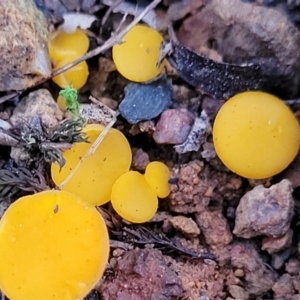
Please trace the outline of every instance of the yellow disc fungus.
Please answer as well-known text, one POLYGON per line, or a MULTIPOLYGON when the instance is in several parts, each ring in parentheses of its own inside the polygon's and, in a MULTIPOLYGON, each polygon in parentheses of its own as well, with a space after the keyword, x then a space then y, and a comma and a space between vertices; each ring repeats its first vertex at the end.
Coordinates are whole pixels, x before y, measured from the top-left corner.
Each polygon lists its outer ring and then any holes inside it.
POLYGON ((300 141, 300 130, 298 121, 286 104, 275 96, 263 92, 251 91, 241 93, 228 100, 222 107, 216 117, 213 128, 213 139, 216 152, 219 157, 222 161, 229 169, 243 177, 255 179, 261 179, 273 176, 286 168, 292 161, 298 153, 300 141))
MULTIPOLYGON (((78 195, 83 199, 94 205, 101 205, 109 201, 112 187, 114 183, 121 175, 129 170, 132 156, 131 149, 127 140, 121 131, 111 128, 93 155, 88 156, 74 173, 72 177, 61 189, 78 195)), ((89 143, 77 143, 69 150, 67 150, 63 153, 66 163, 60 171, 58 164, 52 164, 51 171, 53 181, 58 187, 65 180, 70 173, 77 165, 79 161, 85 154, 99 135, 100 135, 104 128, 102 125, 95 124, 91 124, 86 126, 83 130, 88 136, 89 143)))
POLYGON ((168 182, 170 178, 170 172, 167 166, 163 163, 158 161, 155 161, 148 164, 145 171, 145 178, 150 186, 155 192, 158 197, 163 198, 167 197, 169 195, 170 191, 170 186, 168 182))
MULTIPOLYGON (((78 90, 79 89, 86 83, 89 73, 87 63, 83 61, 66 71, 56 76, 52 79, 56 84, 62 88, 66 88, 67 86, 72 85, 72 87, 78 90)), ((68 59, 60 61, 59 61, 55 67, 55 70, 60 68, 68 64, 78 58, 73 58, 75 59, 68 59)))
POLYGON ((64 60, 69 57, 76 57, 78 58, 83 55, 88 51, 89 45, 89 40, 86 34, 82 30, 78 29, 72 33, 68 33, 61 31, 57 31, 52 34, 48 40, 48 46, 49 54, 52 60, 57 61, 64 60))
POLYGON ((95 208, 74 195, 66 192, 58 191, 46 191, 34 195, 22 197, 11 205, 3 216, 0 222, 0 289, 12 300, 75 300, 82 299, 100 280, 105 269, 109 252, 109 238, 107 229, 103 218, 95 208))
POLYGON ((67 110, 67 105, 64 97, 60 95, 59 95, 57 99, 57 104, 60 110, 64 112, 67 110))
POLYGON ((149 221, 155 214, 157 210, 158 206, 158 199, 154 191, 148 184, 143 175, 135 171, 129 171, 117 179, 113 186, 111 196, 111 202, 116 212, 124 219, 131 222, 136 223, 141 223, 149 221))
POLYGON ((145 82, 154 78, 160 74, 164 66, 164 61, 158 68, 157 65, 160 53, 160 48, 164 38, 155 30, 143 25, 136 25, 123 37, 122 43, 113 46, 112 52, 115 65, 118 71, 126 78, 135 82, 145 82))
MULTIPOLYGON (((73 33, 67 33, 62 31, 58 31, 54 33, 50 37, 48 41, 48 47, 50 56, 54 64, 55 70, 60 68, 72 62, 79 58, 86 53, 89 47, 89 40, 85 33, 82 30, 78 29, 73 33)), ((53 81, 62 88, 64 88, 71 84, 76 89, 80 89, 86 82, 89 74, 88 69, 87 63, 83 61, 72 68, 59 75, 54 77, 53 81)))

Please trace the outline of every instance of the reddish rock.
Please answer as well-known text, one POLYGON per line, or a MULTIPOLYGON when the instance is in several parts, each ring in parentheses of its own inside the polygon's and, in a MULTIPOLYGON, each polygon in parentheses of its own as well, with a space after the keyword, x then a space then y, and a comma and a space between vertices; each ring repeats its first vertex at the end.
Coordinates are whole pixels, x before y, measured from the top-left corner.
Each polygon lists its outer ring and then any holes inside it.
POLYGON ((264 238, 262 244, 262 250, 266 250, 269 254, 272 254, 280 251, 290 246, 292 242, 293 232, 292 230, 289 230, 287 233, 282 236, 277 238, 269 237, 264 238))
POLYGON ((153 134, 153 137, 156 143, 161 144, 182 144, 187 138, 192 126, 194 121, 194 117, 192 113, 191 113, 185 109, 169 109, 164 111, 161 115, 159 120, 156 126, 156 130, 153 134))
POLYGON ((187 214, 206 210, 211 198, 218 199, 221 203, 224 199, 229 201, 235 199, 240 198, 243 191, 242 188, 242 182, 241 178, 233 174, 225 172, 217 172, 208 165, 204 166, 203 162, 198 160, 194 160, 186 164, 181 165, 180 168, 173 168, 172 173, 172 177, 178 178, 178 182, 171 185, 171 193, 168 198, 169 200, 169 206, 170 210, 179 213, 187 214))
POLYGON ((199 235, 200 234, 200 230, 199 228, 193 219, 182 216, 174 216, 176 217, 171 217, 169 220, 173 227, 181 232, 188 237, 195 237, 199 235))
POLYGON ((271 289, 275 282, 276 274, 266 267, 265 263, 263 261, 260 257, 257 251, 253 245, 249 243, 236 243, 230 246, 231 263, 233 267, 238 269, 242 269, 244 273, 244 278, 242 278, 244 284, 243 288, 249 293, 250 297, 258 296, 271 289))
POLYGON ((202 232, 205 238, 206 243, 210 245, 228 245, 232 240, 232 235, 226 220, 222 213, 218 211, 211 212, 209 211, 205 211, 196 215, 196 221, 202 232))
POLYGON ((285 273, 279 278, 273 286, 272 289, 274 292, 275 299, 292 299, 288 296, 295 294, 293 287, 292 278, 289 274, 285 273))
POLYGON ((292 275, 299 274, 300 274, 300 262, 299 260, 295 258, 291 258, 285 265, 285 269, 288 273, 292 275))
POLYGON ((231 285, 228 287, 228 291, 234 299, 249 299, 249 293, 244 290, 241 286, 235 285, 231 285))
POLYGON ((113 276, 107 279, 100 287, 100 291, 104 300, 165 300, 178 299, 182 294, 182 288, 181 281, 173 270, 168 267, 164 257, 163 256, 160 251, 152 249, 136 249, 126 252, 124 255, 116 264, 113 276))
POLYGON ((144 152, 141 148, 137 149, 138 148, 133 148, 132 151, 132 155, 133 155, 131 167, 135 169, 140 171, 144 171, 146 168, 146 167, 150 162, 149 156, 148 153, 144 152))

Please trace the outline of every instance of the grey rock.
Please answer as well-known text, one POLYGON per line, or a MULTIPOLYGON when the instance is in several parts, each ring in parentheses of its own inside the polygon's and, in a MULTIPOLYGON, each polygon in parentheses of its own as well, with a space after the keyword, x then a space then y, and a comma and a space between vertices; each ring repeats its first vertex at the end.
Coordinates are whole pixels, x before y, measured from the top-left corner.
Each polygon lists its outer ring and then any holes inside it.
POLYGON ((0 19, 2 20, 0 26, 0 91, 21 90, 32 86, 37 82, 51 74, 51 66, 47 48, 47 39, 48 35, 47 22, 42 12, 36 8, 34 1, 30 0, 13 0, 9 1, 0 1, 0 19))
POLYGON ((291 220, 293 215, 294 203, 292 192, 293 190, 290 181, 285 179, 269 188, 265 188, 261 185, 246 193, 241 199, 236 211, 236 221, 233 233, 239 237, 248 238, 262 235, 277 238, 285 234, 289 229, 291 220))
POLYGON ((172 94, 172 86, 166 79, 161 79, 147 84, 132 83, 128 84, 125 89, 125 96, 120 105, 119 106, 119 110, 122 116, 131 124, 135 124, 141 121, 151 120, 159 115, 168 107, 171 102, 172 94))

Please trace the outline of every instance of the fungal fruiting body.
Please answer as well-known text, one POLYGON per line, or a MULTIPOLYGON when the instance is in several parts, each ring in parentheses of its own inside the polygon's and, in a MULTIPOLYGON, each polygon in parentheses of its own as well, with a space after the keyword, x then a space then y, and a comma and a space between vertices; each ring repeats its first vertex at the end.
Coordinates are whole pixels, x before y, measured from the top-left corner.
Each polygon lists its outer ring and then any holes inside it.
POLYGON ((273 176, 285 169, 293 160, 298 153, 300 141, 300 130, 298 121, 292 112, 286 104, 278 98, 270 94, 256 91, 239 93, 227 101, 222 107, 216 117, 213 128, 213 140, 216 152, 223 163, 231 170, 241 176, 253 179, 263 179, 273 176))
POLYGON ((145 178, 148 183, 153 190, 155 191, 156 195, 160 198, 164 198, 168 196, 170 192, 170 186, 168 182, 170 178, 170 172, 168 168, 164 163, 157 161, 153 161, 148 164, 145 171, 145 178))
POLYGON ((134 171, 128 171, 117 179, 114 184, 112 190, 111 196, 111 200, 113 207, 118 214, 124 219, 131 222, 136 223, 143 223, 149 221, 155 214, 157 210, 158 206, 158 200, 157 196, 155 192, 149 185, 146 180, 144 176, 138 172, 134 171))
MULTIPOLYGON (((85 33, 82 30, 78 29, 72 33, 68 33, 61 31, 56 32, 51 35, 48 41, 48 47, 50 56, 54 64, 54 70, 58 69, 74 61, 79 58, 86 53, 89 47, 89 40, 85 33)), ((85 61, 83 61, 70 69, 54 77, 53 81, 62 88, 64 88, 71 84, 75 89, 79 89, 86 83, 88 75, 88 67, 85 61)))
POLYGON ((113 60, 117 69, 121 74, 121 75, 130 80, 136 82, 146 82, 158 76, 164 67, 165 62, 162 62, 160 66, 157 66, 159 60, 161 44, 162 44, 163 40, 162 36, 155 30, 143 25, 136 25, 124 36, 121 43, 113 46, 112 52, 113 56, 113 60))
POLYGON ((170 192, 170 187, 168 182, 170 178, 170 173, 168 167, 160 162, 156 161, 148 164, 144 175, 141 174, 135 171, 130 171, 125 173, 118 178, 114 184, 112 189, 111 198, 112 205, 116 212, 124 219, 133 223, 143 223, 152 219, 156 212, 158 207, 158 197, 163 198, 167 197, 170 192))
POLYGON ((94 205, 101 205, 109 201, 112 187, 115 181, 123 174, 129 170, 132 157, 130 146, 125 136, 117 129, 110 129, 95 152, 84 159, 80 164, 76 170, 76 168, 81 158, 83 158, 93 143, 102 132, 105 126, 97 124, 91 124, 86 126, 83 130, 88 136, 88 143, 76 143, 70 150, 66 150, 63 155, 66 162, 61 171, 58 164, 52 163, 51 170, 52 179, 58 187, 64 182, 73 170, 75 170, 71 178, 60 189, 76 194, 86 201, 94 205))
POLYGON ((104 220, 95 207, 83 201, 75 195, 61 191, 47 191, 20 198, 10 206, 3 216, 0 222, 0 289, 12 300, 74 300, 83 299, 101 278, 108 260, 109 248, 109 236, 104 220))

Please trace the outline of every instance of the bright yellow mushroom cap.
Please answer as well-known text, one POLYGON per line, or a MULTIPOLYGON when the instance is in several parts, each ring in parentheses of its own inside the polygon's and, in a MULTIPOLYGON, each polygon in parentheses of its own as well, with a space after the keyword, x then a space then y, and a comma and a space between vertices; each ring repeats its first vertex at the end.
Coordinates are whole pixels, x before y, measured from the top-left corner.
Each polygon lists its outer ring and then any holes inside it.
MULTIPOLYGON (((68 33, 61 31, 57 31, 52 34, 48 40, 48 44, 49 54, 55 66, 55 70, 60 68, 74 61, 79 58, 86 53, 89 47, 89 40, 86 34, 82 30, 78 29, 72 33, 68 33)), ((76 89, 80 89, 86 82, 89 74, 88 69, 87 63, 83 61, 65 72, 61 74, 54 77, 53 80, 56 84, 62 88, 66 88, 70 83, 76 89)))
POLYGON ((118 178, 113 186, 111 196, 111 202, 113 207, 118 214, 124 219, 131 222, 136 223, 143 223, 149 221, 155 214, 157 210, 158 206, 158 199, 154 191, 148 184, 143 175, 135 171, 129 171, 118 178))
POLYGON ((145 178, 148 183, 150 186, 155 192, 158 197, 163 198, 167 197, 170 193, 170 186, 168 182, 170 178, 170 172, 168 168, 164 163, 157 161, 153 161, 147 165, 145 172, 145 178))
MULTIPOLYGON (((131 148, 125 136, 120 131, 111 128, 99 146, 94 154, 87 157, 74 174, 74 175, 62 189, 78 195, 83 199, 94 205, 101 205, 109 201, 112 187, 115 181, 123 174, 129 170, 132 157, 131 148)), ((71 149, 64 152, 63 155, 66 161, 65 166, 60 170, 59 165, 55 163, 51 165, 51 173, 54 183, 58 186, 63 182, 85 154, 99 135, 100 135, 104 128, 102 125, 94 124, 89 124, 82 131, 87 133, 89 143, 76 143, 71 149)))
POLYGON ((247 178, 258 179, 268 178, 284 170, 293 160, 298 153, 300 141, 300 129, 298 121, 292 112, 286 104, 278 98, 272 95, 262 92, 251 91, 238 94, 227 101, 222 107, 216 117, 213 128, 213 139, 216 152, 219 157, 228 168, 239 175, 247 178))
POLYGON ((79 58, 87 52, 89 47, 89 40, 86 34, 82 30, 78 29, 72 33, 68 33, 61 31, 57 31, 52 34, 48 40, 48 46, 49 54, 52 60, 57 61, 65 60, 69 57, 75 57, 79 58))
POLYGON ((164 38, 155 30, 143 25, 136 25, 125 35, 121 43, 113 46, 112 52, 115 65, 118 71, 127 79, 136 82, 145 82, 154 78, 160 74, 165 64, 164 62, 157 68, 156 64, 158 63, 160 52, 160 48, 164 38))
POLYGON ((20 198, 10 206, 3 216, 0 222, 0 289, 12 300, 78 300, 86 296, 102 277, 108 259, 109 249, 109 236, 104 220, 97 210, 74 195, 60 191, 46 191, 37 194, 20 198))
MULTIPOLYGON (((77 90, 84 86, 87 80, 89 73, 87 63, 83 61, 66 71, 52 78, 53 82, 54 82, 61 88, 65 88, 70 85, 77 90)), ((58 69, 70 63, 76 59, 78 58, 70 59, 70 56, 68 59, 60 61, 56 64, 56 66, 54 70, 58 69)))

